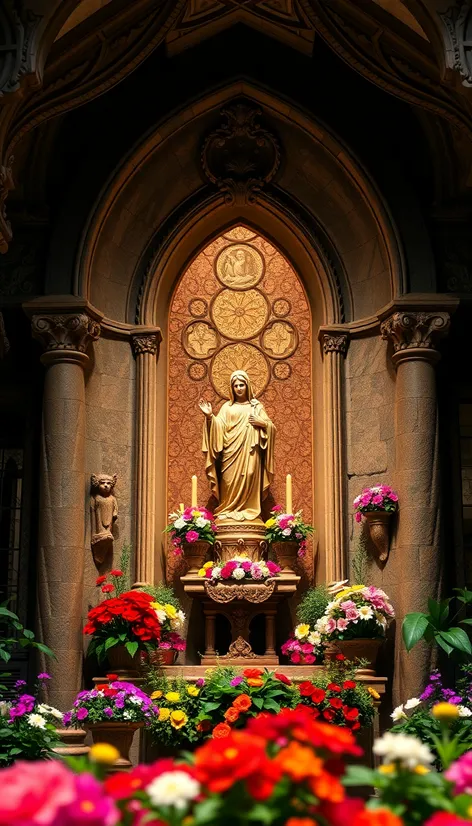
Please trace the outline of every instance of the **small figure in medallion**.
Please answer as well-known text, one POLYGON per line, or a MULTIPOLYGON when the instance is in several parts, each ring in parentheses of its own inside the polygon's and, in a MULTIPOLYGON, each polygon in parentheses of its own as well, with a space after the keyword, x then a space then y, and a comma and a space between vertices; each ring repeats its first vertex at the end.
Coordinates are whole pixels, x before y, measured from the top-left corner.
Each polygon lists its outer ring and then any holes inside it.
POLYGON ((199 406, 205 417, 202 448, 206 459, 206 473, 210 483, 212 492, 219 502, 215 514, 219 520, 242 521, 258 521, 261 515, 261 504, 268 492, 274 473, 274 452, 275 426, 269 418, 262 403, 253 396, 250 379, 246 371, 236 370, 230 377, 230 401, 224 403, 216 416, 213 412, 211 404, 201 399, 199 406))

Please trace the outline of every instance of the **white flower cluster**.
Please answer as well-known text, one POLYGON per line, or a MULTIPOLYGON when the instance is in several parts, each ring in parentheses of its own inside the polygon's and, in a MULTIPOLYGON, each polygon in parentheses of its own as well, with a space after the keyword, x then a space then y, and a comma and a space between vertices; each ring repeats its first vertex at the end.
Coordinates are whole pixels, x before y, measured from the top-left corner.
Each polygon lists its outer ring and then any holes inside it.
POLYGON ((172 806, 179 810, 184 810, 189 802, 196 799, 200 793, 200 783, 186 772, 179 770, 166 772, 157 777, 145 788, 154 806, 172 806))
POLYGON ((421 765, 428 768, 434 761, 433 755, 428 747, 415 737, 399 733, 386 732, 383 736, 375 741, 373 748, 374 754, 383 757, 383 763, 389 764, 395 763, 406 769, 412 770, 421 765))
POLYGON ((45 729, 46 727, 47 721, 45 717, 38 713, 32 713, 27 715, 27 721, 29 725, 36 728, 45 729))
MULTIPOLYGON (((390 715, 394 723, 397 723, 409 719, 407 714, 404 712, 411 711, 421 704, 421 700, 414 697, 408 700, 403 704, 396 707, 390 715)), ((467 707, 459 704, 457 707, 459 717, 467 718, 472 716, 472 711, 467 707)))

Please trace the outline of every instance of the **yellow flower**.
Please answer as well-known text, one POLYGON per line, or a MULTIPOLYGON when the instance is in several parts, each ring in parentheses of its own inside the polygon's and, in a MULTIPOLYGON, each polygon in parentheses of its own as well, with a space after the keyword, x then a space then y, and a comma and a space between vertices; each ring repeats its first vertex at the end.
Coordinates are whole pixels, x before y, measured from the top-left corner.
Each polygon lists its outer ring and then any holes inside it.
POLYGON ((359 591, 365 588, 365 585, 353 585, 336 594, 335 596, 335 600, 338 601, 348 595, 354 592, 359 591))
POLYGON ((205 577, 206 571, 204 567, 198 571, 198 576, 203 577, 205 577))
POLYGON ((166 613, 169 618, 173 619, 175 618, 177 614, 177 610, 174 606, 169 604, 164 604, 164 609, 166 613))
POLYGON ((373 699, 378 700, 380 699, 380 695, 376 690, 369 686, 367 689, 369 693, 372 697, 373 699))
POLYGON ((180 701, 180 693, 171 691, 166 694, 165 695, 165 699, 169 702, 175 703, 180 701))
POLYGON ((214 563, 211 561, 204 563, 203 567, 205 570, 212 567, 214 563))
POLYGON ((307 636, 310 632, 310 626, 307 624, 300 624, 296 626, 295 631, 295 637, 298 639, 302 639, 307 636))
POLYGON ((161 690, 155 690, 150 696, 151 699, 157 699, 161 697, 162 697, 163 693, 161 690))
POLYGON ((266 527, 269 528, 273 527, 276 523, 276 519, 272 517, 273 518, 268 519, 265 524, 266 527))
POLYGON ((378 771, 384 774, 390 774, 395 772, 395 765, 392 763, 388 764, 384 764, 378 767, 378 771))
POLYGON ((435 718, 442 721, 447 721, 455 719, 459 716, 459 711, 457 706, 451 703, 443 702, 435 705, 432 709, 432 713, 435 718))
POLYGON ((107 765, 112 765, 117 761, 120 756, 119 751, 113 746, 107 743, 96 743, 90 747, 89 757, 95 762, 107 765))
POLYGON ((170 718, 171 724, 174 728, 179 729, 183 727, 187 722, 188 718, 184 711, 180 710, 175 710, 171 712, 170 718))
POLYGON ((158 602, 154 602, 150 603, 150 605, 153 609, 158 610, 164 610, 164 606, 158 602))
POLYGON ((196 686, 192 685, 191 685, 187 687, 187 692, 190 696, 194 697, 198 697, 200 692, 200 691, 196 686))
POLYGON ((430 768, 429 770, 426 766, 419 764, 415 766, 413 770, 415 774, 420 775, 424 775, 430 772, 430 768))
POLYGON ((159 711, 159 721, 164 721, 168 720, 170 715, 170 711, 168 708, 162 707, 159 711))
POLYGON ((192 517, 197 518, 203 516, 202 512, 201 512, 197 510, 193 510, 192 513, 192 517))

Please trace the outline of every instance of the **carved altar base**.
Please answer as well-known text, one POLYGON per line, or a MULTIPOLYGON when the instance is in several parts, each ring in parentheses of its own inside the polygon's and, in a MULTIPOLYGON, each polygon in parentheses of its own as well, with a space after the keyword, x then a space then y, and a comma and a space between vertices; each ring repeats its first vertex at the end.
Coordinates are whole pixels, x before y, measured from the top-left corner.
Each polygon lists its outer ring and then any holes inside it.
POLYGON ((240 584, 233 580, 229 583, 212 583, 192 574, 180 577, 185 591, 189 596, 201 600, 205 619, 205 651, 201 658, 201 665, 214 665, 220 663, 231 665, 246 665, 250 663, 265 665, 278 665, 279 659, 275 649, 275 620, 279 603, 296 592, 300 577, 290 573, 286 575, 282 574, 262 582, 248 581, 240 584), (265 654, 255 654, 249 642, 249 628, 252 618, 262 613, 265 618, 265 654), (231 642, 227 654, 219 655, 215 648, 215 622, 218 614, 225 616, 229 621, 231 628, 231 642))
POLYGON ((266 557, 268 548, 265 538, 266 529, 262 521, 246 522, 233 522, 222 520, 217 522, 218 526, 217 539, 214 545, 215 557, 223 563, 244 552, 251 561, 258 561, 266 557))

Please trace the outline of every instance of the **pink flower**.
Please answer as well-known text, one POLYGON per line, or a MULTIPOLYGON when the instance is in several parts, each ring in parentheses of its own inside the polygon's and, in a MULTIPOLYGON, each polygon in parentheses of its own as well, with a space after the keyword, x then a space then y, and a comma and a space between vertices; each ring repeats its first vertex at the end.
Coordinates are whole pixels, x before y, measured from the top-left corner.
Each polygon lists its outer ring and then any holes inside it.
POLYGON ((311 654, 313 651, 313 646, 309 643, 303 643, 301 646, 301 652, 304 654, 311 654))
POLYGON ((253 579, 262 579, 263 577, 263 573, 261 567, 256 563, 251 564, 250 572, 253 579))
POLYGON ((392 491, 389 495, 390 500, 394 502, 398 502, 398 495, 393 492, 392 491))
POLYGON ((372 494, 370 492, 367 494, 363 494, 361 498, 361 506, 365 507, 370 504, 372 498, 372 494))
POLYGON ((191 530, 186 533, 186 541, 190 543, 196 542, 199 538, 199 536, 198 532, 191 530))
POLYGON ((114 826, 120 820, 120 815, 112 799, 105 794, 102 786, 91 774, 83 773, 75 777, 75 799, 65 807, 61 809, 53 822, 54 826, 114 826))
POLYGON ((359 511, 355 513, 355 519, 357 523, 360 523, 362 520, 362 515, 359 511))
POLYGON ((249 560, 242 562, 240 567, 246 572, 250 571, 251 567, 252 564, 250 560, 249 560))
POLYGON ((454 794, 459 795, 464 793, 470 795, 472 794, 472 750, 463 754, 456 762, 455 761, 445 773, 445 777, 449 780, 454 783, 454 794))
POLYGON ((383 496, 380 494, 376 494, 372 499, 372 504, 377 505, 382 505, 383 503, 383 496))
POLYGON ((300 653, 296 652, 293 652, 290 657, 290 659, 293 664, 297 664, 300 663, 301 659, 301 657, 300 653))
POLYGON ((424 826, 470 826, 470 820, 466 820, 457 816, 456 814, 443 811, 438 811, 433 814, 432 817, 425 821, 424 826))
POLYGON ((275 505, 272 510, 272 513, 280 513, 283 509, 281 505, 275 505))
POLYGON ((222 579, 229 579, 232 575, 233 571, 238 567, 237 563, 231 562, 229 562, 225 564, 221 570, 221 575, 222 579))
POLYGON ((327 621, 326 626, 326 633, 329 634, 333 633, 336 629, 336 620, 332 618, 331 618, 327 621))
POLYGON ((212 577, 212 573, 213 569, 211 566, 211 568, 207 568, 205 571, 205 578, 210 578, 212 577))
MULTIPOLYGON (((280 567, 280 566, 270 560, 268 560, 266 564, 268 569, 270 573, 274 575, 280 573, 281 568, 280 567)), ((244 563, 243 564, 241 567, 243 567, 244 563)))
POLYGON ((346 619, 350 622, 356 622, 359 618, 359 613, 357 609, 353 608, 349 608, 346 612, 346 619))
POLYGON ((57 810, 75 800, 75 777, 70 770, 58 761, 51 760, 42 762, 31 762, 17 761, 11 768, 3 769, 1 773, 2 785, 2 793, 0 797, 0 826, 49 826, 61 822, 56 820, 57 810))
POLYGON ((356 604, 351 600, 347 600, 340 603, 340 607, 345 611, 356 608, 356 604))
POLYGON ((346 629, 348 625, 348 621, 347 620, 343 618, 339 618, 337 621, 337 629, 341 632, 342 632, 346 629))
POLYGON ((312 654, 305 654, 304 657, 306 664, 312 664, 316 661, 316 657, 312 654))

